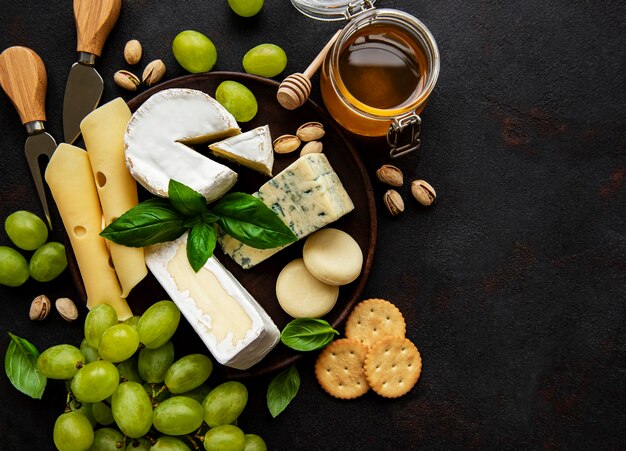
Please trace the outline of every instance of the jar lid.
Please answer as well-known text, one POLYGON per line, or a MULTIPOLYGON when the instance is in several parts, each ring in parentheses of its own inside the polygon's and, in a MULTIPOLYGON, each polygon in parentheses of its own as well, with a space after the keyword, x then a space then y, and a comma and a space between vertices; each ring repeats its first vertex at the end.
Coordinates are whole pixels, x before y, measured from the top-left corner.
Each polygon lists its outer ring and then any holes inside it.
POLYGON ((292 4, 302 13, 309 17, 319 20, 331 21, 336 20, 344 20, 348 18, 353 14, 361 10, 372 8, 376 0, 291 0, 292 4))

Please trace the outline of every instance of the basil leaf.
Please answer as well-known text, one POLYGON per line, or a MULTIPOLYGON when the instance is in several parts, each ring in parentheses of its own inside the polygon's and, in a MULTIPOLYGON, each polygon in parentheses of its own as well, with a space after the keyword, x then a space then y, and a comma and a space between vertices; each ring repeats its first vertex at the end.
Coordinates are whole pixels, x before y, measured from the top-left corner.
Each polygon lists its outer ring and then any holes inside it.
POLYGON ((40 373, 37 367, 37 359, 39 356, 39 352, 36 347, 26 340, 10 333, 9 334, 11 341, 8 346, 5 358, 5 371, 10 381, 16 389, 29 396, 35 399, 41 399, 48 380, 44 375, 40 373))
POLYGON ((295 398, 300 386, 300 378, 297 370, 295 366, 291 366, 290 368, 282 372, 272 379, 268 387, 266 401, 267 399, 267 406, 271 414, 274 418, 280 414, 289 404, 295 398))
POLYGON ((99 234, 115 243, 131 247, 142 247, 173 240, 181 236, 186 229, 183 224, 186 217, 173 207, 167 199, 155 198, 143 202, 134 207, 115 220, 99 234))
POLYGON ((216 233, 214 225, 210 225, 200 222, 192 227, 187 238, 187 256, 188 260, 195 272, 198 272, 204 265, 211 256, 216 245, 216 233))
POLYGON ((287 346, 298 351, 311 351, 320 349, 325 347, 333 341, 335 335, 339 335, 339 332, 332 328, 329 323, 324 320, 309 318, 299 318, 292 321, 286 325, 281 334, 281 341, 287 346))
POLYGON ((296 241, 297 237, 279 217, 259 199, 244 193, 231 193, 224 196, 212 210, 214 214, 220 217, 218 223, 225 232, 245 244, 258 249, 269 249, 285 245, 296 241))
POLYGON ((192 216, 199 215, 207 211, 207 203, 203 195, 197 192, 191 188, 171 178, 168 185, 168 196, 171 203, 178 211, 187 216, 192 216))

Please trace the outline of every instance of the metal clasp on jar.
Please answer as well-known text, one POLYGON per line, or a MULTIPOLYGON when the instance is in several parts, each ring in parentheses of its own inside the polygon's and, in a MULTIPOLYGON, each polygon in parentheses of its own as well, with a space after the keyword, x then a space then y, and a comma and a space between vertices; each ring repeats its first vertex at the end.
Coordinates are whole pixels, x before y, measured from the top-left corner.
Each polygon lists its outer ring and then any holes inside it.
POLYGON ((355 1, 350 3, 347 7, 344 14, 347 20, 351 20, 357 15, 369 10, 374 9, 374 1, 370 0, 361 0, 355 1))
POLYGON ((394 119, 389 128, 387 134, 387 141, 390 147, 390 158, 396 158, 418 149, 421 144, 420 136, 421 130, 421 118, 414 111, 410 114, 394 119))

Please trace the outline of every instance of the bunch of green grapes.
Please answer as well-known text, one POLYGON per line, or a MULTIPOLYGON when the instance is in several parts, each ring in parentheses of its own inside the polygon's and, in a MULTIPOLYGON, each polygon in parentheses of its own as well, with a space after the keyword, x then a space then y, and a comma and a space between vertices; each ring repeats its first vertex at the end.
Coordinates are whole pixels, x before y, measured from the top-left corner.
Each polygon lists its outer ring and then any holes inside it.
POLYGON ((68 401, 65 411, 55 422, 53 436, 56 447, 62 451, 95 450, 171 451, 197 449, 221 451, 255 451, 267 449, 264 441, 256 434, 246 434, 236 425, 237 419, 247 405, 248 393, 245 385, 235 381, 225 382, 212 389, 205 383, 213 370, 213 363, 207 356, 200 354, 185 355, 176 360, 174 346, 170 340, 174 334, 180 321, 180 312, 172 301, 160 301, 151 306, 141 317, 135 316, 119 324, 113 307, 105 304, 94 307, 85 318, 84 337, 79 348, 66 344, 52 346, 41 353, 37 363, 39 370, 48 378, 66 380, 69 388, 68 401))

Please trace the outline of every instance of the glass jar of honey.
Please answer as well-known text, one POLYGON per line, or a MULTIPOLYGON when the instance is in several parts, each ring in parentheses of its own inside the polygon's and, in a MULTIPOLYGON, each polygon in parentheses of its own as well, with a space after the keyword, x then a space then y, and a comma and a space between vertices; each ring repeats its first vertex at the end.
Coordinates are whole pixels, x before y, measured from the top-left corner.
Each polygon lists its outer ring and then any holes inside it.
MULTIPOLYGON (((424 24, 410 14, 394 9, 374 9, 371 1, 346 4, 344 15, 349 21, 337 38, 323 62, 320 79, 321 91, 325 106, 334 119, 346 129, 360 136, 373 137, 386 137, 391 149, 390 155, 395 158, 418 148, 421 123, 419 115, 424 108, 435 86, 440 71, 440 56, 434 37, 424 24)), ((312 13, 311 6, 317 0, 291 0, 294 5, 310 16, 321 16, 312 13), (303 5, 310 9, 303 11, 303 5)))

